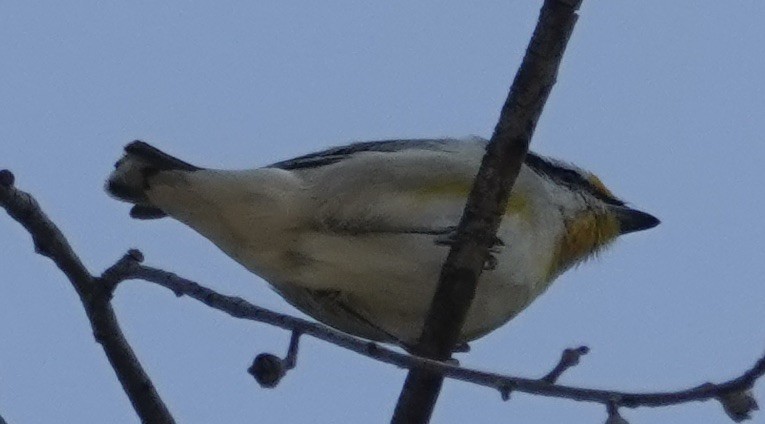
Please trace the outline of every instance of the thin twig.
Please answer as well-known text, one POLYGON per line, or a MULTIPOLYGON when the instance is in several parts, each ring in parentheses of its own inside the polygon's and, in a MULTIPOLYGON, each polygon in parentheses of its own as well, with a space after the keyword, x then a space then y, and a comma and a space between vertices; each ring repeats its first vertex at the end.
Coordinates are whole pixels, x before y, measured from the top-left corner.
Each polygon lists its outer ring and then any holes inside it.
POLYGON ((285 368, 289 370, 295 368, 297 364, 297 359, 299 348, 299 344, 301 333, 298 331, 293 331, 290 340, 287 354, 285 358, 284 357, 285 368))
POLYGON ((101 283, 101 279, 95 277, 87 270, 57 226, 46 216, 35 199, 29 194, 14 187, 14 176, 10 171, 0 170, 0 204, 9 215, 25 227, 32 237, 36 252, 48 257, 63 271, 78 294, 88 317, 96 340, 102 347, 110 363, 137 413, 143 422, 158 423, 174 423, 174 420, 136 356, 122 333, 110 303, 111 293, 107 286, 101 283))
POLYGON ((581 356, 585 355, 590 352, 588 346, 581 346, 575 349, 566 349, 564 350, 558 363, 548 374, 541 378, 541 380, 550 383, 555 383, 566 370, 579 364, 581 356))
MULTIPOLYGON (((523 163, 535 128, 549 94, 554 84, 562 57, 578 16, 576 12, 582 0, 545 0, 533 35, 502 110, 459 223, 455 241, 442 268, 438 285, 425 321, 424 328, 415 352, 419 355, 445 361, 451 356, 474 296, 479 277, 487 260, 513 185, 523 163)), ((429 421, 443 381, 443 377, 414 368, 408 375, 398 401, 392 421, 398 424, 425 423, 429 421)))

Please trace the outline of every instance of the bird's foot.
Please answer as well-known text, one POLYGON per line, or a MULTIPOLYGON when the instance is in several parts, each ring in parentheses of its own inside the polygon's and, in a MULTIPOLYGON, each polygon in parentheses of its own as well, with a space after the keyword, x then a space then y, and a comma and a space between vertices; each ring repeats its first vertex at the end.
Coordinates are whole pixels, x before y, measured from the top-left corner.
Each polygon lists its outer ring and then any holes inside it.
MULTIPOLYGON (((491 247, 489 249, 489 254, 484 265, 484 270, 490 271, 496 269, 498 261, 495 255, 499 254, 505 245, 502 239, 496 236, 493 236, 491 247)), ((457 226, 450 226, 433 233, 437 235, 437 236, 434 242, 436 245, 443 246, 451 246, 456 242, 457 232, 457 226)))

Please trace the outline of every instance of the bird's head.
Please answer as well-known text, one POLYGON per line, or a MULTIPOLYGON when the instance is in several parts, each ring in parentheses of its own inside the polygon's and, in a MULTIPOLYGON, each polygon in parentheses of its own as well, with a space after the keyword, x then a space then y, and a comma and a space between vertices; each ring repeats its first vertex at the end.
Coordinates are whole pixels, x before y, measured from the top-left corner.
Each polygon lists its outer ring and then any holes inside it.
POLYGON ((656 217, 628 206, 608 189, 596 175, 571 165, 529 154, 526 163, 545 180, 552 200, 557 207, 563 222, 563 230, 558 239, 556 247, 550 266, 550 276, 554 277, 579 262, 595 254, 621 235, 652 228, 661 223, 656 217))

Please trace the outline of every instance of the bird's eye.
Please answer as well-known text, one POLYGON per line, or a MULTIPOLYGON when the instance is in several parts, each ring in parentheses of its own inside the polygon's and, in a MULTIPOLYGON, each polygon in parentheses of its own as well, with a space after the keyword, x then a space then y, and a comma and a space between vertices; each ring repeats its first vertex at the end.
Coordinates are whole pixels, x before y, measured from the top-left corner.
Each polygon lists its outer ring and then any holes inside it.
POLYGON ((561 170, 560 175, 560 180, 564 183, 569 185, 573 185, 579 183, 581 179, 580 175, 576 172, 572 170, 561 170))

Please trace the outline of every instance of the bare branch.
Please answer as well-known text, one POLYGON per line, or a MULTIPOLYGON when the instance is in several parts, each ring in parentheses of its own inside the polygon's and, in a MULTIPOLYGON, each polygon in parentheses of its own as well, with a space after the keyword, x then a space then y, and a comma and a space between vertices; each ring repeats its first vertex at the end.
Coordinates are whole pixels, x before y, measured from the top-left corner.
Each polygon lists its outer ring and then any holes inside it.
POLYGON ((5 208, 9 215, 25 227, 32 237, 36 252, 48 257, 63 271, 77 292, 89 319, 96 341, 100 344, 139 417, 145 422, 158 423, 174 423, 174 419, 161 399, 121 331, 110 302, 111 292, 107 285, 101 284, 101 280, 92 276, 72 249, 65 237, 53 222, 42 211, 37 202, 31 195, 15 188, 13 173, 3 169, 0 173, 0 205, 5 208))
MULTIPOLYGON (((479 170, 457 230, 456 239, 443 266, 436 291, 429 310, 421 337, 414 351, 419 355, 441 360, 448 359, 451 355, 473 299, 478 280, 487 260, 513 185, 524 161, 534 130, 555 80, 562 57, 578 16, 576 12, 582 0, 544 0, 537 25, 503 108, 479 170)), ((443 377, 414 368, 407 377, 392 419, 393 423, 424 423, 429 421, 443 381, 443 377)))
MULTIPOLYGON (((491 388, 503 392, 515 391, 544 396, 632 408, 643 407, 657 407, 718 398, 726 394, 750 389, 758 379, 765 374, 765 355, 750 369, 737 378, 718 384, 709 384, 682 391, 654 393, 633 393, 591 389, 553 384, 543 379, 533 379, 510 376, 460 367, 450 363, 397 352, 372 342, 362 340, 314 322, 279 313, 254 305, 239 297, 220 294, 193 281, 181 277, 173 273, 128 261, 116 276, 117 280, 139 279, 157 284, 168 289, 178 296, 186 295, 207 305, 235 317, 264 323, 317 338, 379 361, 402 368, 413 369, 417 368, 446 377, 491 388)), ((573 362, 571 356, 581 356, 585 350, 581 347, 568 354, 564 353, 562 361, 569 368, 573 362)))

